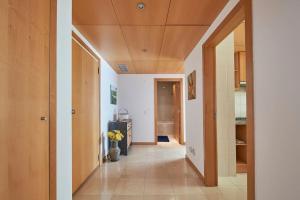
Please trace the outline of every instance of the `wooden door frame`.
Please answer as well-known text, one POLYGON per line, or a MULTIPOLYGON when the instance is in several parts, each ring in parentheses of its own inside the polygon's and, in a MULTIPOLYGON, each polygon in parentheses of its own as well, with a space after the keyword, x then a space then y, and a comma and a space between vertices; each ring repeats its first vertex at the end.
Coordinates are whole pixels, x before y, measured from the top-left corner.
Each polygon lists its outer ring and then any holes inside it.
POLYGON ((156 145, 158 143, 157 139, 158 133, 158 127, 157 123, 158 115, 157 109, 158 111, 158 99, 157 95, 158 89, 157 91, 158 82, 178 82, 180 86, 180 108, 181 112, 180 117, 180 127, 179 140, 179 144, 184 144, 184 135, 183 110, 183 78, 154 78, 154 131, 155 143, 156 145))
POLYGON ((57 144, 56 137, 56 114, 57 116, 56 109, 57 94, 56 85, 57 87, 56 80, 56 63, 57 43, 56 45, 57 39, 57 0, 50 0, 50 43, 49 41, 50 49, 50 58, 49 62, 50 70, 49 76, 50 78, 49 83, 50 81, 49 91, 50 95, 49 96, 50 99, 49 104, 49 154, 50 152, 49 159, 50 170, 49 173, 49 200, 56 200, 56 196, 57 191, 56 186, 57 186, 56 181, 57 183, 56 158, 57 158, 56 153, 57 144))
POLYGON ((243 20, 245 20, 246 46, 246 58, 247 70, 246 68, 247 86, 246 90, 247 96, 247 164, 248 168, 247 177, 247 194, 248 200, 255 200, 255 180, 254 145, 254 104, 253 59, 252 28, 252 0, 240 0, 240 1, 218 27, 208 39, 203 46, 203 90, 204 124, 204 181, 206 186, 218 186, 217 142, 216 121, 216 50, 216 46, 232 32, 243 20))

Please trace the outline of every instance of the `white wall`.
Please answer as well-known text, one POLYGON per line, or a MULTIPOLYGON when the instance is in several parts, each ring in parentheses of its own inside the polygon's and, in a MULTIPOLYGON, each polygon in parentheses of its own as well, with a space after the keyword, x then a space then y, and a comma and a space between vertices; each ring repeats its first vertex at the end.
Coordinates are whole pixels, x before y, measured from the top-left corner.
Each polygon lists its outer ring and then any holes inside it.
MULTIPOLYGON (((196 70, 196 99, 192 100, 186 101, 186 141, 187 155, 196 166, 201 173, 204 174, 204 165, 203 128, 203 87, 202 80, 203 82, 202 65, 202 46, 207 39, 228 14, 236 4, 239 0, 230 0, 229 2, 199 42, 190 54, 185 61, 185 74, 186 78, 193 70, 196 70)), ((187 89, 186 94, 187 96, 187 89)))
MULTIPOLYGON (((133 142, 155 142, 154 133, 154 78, 184 78, 184 74, 129 74, 127 75, 119 75, 118 85, 119 87, 118 93, 119 108, 127 108, 133 120, 133 132, 132 136, 133 138, 133 142)), ((184 79, 183 81, 184 85, 185 83, 184 79)))
POLYGON ((244 88, 241 89, 237 91, 235 91, 235 117, 238 118, 245 118, 247 113, 246 96, 246 92, 244 88))
POLYGON ((57 47, 56 58, 57 60, 56 65, 57 97, 56 101, 57 106, 56 110, 57 114, 56 118, 57 122, 56 126, 56 160, 56 171, 57 175, 56 184, 57 195, 56 193, 57 200, 72 200, 72 117, 71 113, 72 107, 72 45, 71 41, 72 29, 72 0, 65 0, 63 1, 57 1, 57 47))
POLYGON ((108 141, 107 137, 108 123, 109 121, 113 120, 113 115, 118 112, 118 106, 110 103, 110 85, 112 85, 116 87, 118 87, 118 75, 110 66, 106 61, 102 59, 101 62, 101 133, 103 133, 103 155, 107 155, 108 151, 108 141))
POLYGON ((218 167, 218 177, 227 176, 236 176, 236 156, 235 121, 235 102, 234 93, 235 89, 234 80, 235 80, 234 73, 234 36, 231 32, 221 43, 217 45, 216 50, 216 87, 217 121, 217 145, 218 167))
MULTIPOLYGON (((296 200, 300 199, 300 171, 300 147, 299 143, 300 139, 300 134, 299 118, 300 112, 299 77, 300 71, 299 62, 300 42, 299 38, 300 32, 300 24, 298 20, 300 17, 300 1, 296 0, 253 0, 253 29, 254 63, 254 88, 255 118, 255 168, 256 200, 279 200, 283 199, 296 200)), ((215 28, 230 11, 237 1, 231 0, 196 47, 191 53, 185 62, 186 71, 186 75, 196 68, 197 72, 197 99, 194 101, 186 101, 187 119, 187 147, 194 146, 196 150, 195 156, 188 152, 188 155, 201 172, 204 173, 203 164, 203 131, 202 78, 202 45, 215 28)))
POLYGON ((258 200, 280 200, 285 199, 292 200, 296 200, 300 199, 300 147, 299 143, 300 139, 300 85, 299 81, 300 67, 299 54, 300 56, 300 11, 300 0, 253 0, 253 23, 254 67, 254 88, 255 118, 255 136, 256 182, 256 196, 258 200))

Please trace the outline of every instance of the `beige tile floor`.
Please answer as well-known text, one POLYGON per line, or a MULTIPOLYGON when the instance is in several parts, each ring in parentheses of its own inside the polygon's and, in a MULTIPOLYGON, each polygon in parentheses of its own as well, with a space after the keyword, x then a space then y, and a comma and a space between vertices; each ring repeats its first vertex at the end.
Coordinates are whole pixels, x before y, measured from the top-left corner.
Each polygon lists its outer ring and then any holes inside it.
POLYGON ((178 144, 172 140, 170 143, 160 143, 156 146, 132 146, 128 156, 122 156, 120 161, 116 162, 109 162, 104 164, 94 173, 74 196, 72 200, 246 200, 246 175, 238 175, 237 177, 221 178, 219 180, 220 186, 212 188, 205 187, 193 170, 185 160, 185 147, 178 144))

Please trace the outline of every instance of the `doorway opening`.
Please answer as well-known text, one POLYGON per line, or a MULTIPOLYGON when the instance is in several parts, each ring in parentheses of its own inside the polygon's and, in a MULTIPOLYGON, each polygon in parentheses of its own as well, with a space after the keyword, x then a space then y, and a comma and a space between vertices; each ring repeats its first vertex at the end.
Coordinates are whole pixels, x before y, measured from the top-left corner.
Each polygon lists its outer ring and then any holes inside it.
MULTIPOLYGON (((231 143, 227 142, 226 146, 231 148, 231 153, 227 149, 227 158, 222 161, 229 163, 229 157, 231 160, 231 165, 227 165, 226 173, 247 172, 246 178, 247 192, 247 200, 255 200, 254 173, 254 121, 253 82, 253 65, 252 32, 252 15, 251 0, 243 0, 238 3, 210 37, 203 46, 203 70, 205 75, 203 80, 204 90, 203 100, 204 102, 204 154, 205 152, 204 175, 205 185, 210 186, 218 186, 218 177, 224 173, 219 165, 222 160, 218 144, 221 141, 218 134, 218 130, 225 129, 230 133, 231 143), (220 90, 219 75, 222 74, 224 81, 228 81, 229 76, 224 74, 224 66, 218 73, 218 51, 221 51, 218 45, 227 40, 232 40, 231 65, 228 65, 232 71, 230 72, 231 78, 231 97, 230 106, 228 106, 228 100, 220 100, 220 94, 229 99, 229 96, 223 92, 218 94, 220 90), (245 33, 244 36, 245 49, 238 49, 234 50, 234 33, 240 26, 244 26, 245 33), (228 112, 228 107, 231 107, 231 114, 227 117, 230 121, 220 125, 218 119, 224 114, 224 110, 228 112), (241 102, 247 101, 242 103, 245 107, 244 112, 236 110, 235 99, 242 98, 241 102)), ((228 87, 229 83, 224 87, 228 87)))
MULTIPOLYGON (((246 191, 247 187, 247 141, 246 128, 247 124, 246 117, 246 70, 245 33, 245 21, 243 21, 223 40, 216 46, 216 107, 217 113, 216 117, 217 137, 217 149, 218 181, 219 185, 226 185, 234 187, 238 187, 246 191)), ((247 194, 244 192, 241 195, 247 194)))
POLYGON ((183 91, 182 84, 182 79, 155 79, 154 84, 155 107, 154 105, 155 113, 155 143, 160 142, 177 142, 180 144, 184 144, 183 131, 183 119, 182 112, 183 114, 182 107, 183 107, 182 100, 183 91))

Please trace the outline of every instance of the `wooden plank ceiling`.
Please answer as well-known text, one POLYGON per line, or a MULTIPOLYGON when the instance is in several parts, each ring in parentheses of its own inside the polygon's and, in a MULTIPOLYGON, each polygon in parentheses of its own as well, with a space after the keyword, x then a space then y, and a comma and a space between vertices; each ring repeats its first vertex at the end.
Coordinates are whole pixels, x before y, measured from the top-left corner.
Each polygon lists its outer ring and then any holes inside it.
POLYGON ((184 69, 183 62, 206 31, 210 25, 229 0, 73 0, 73 23, 78 30, 88 39, 105 59, 109 62, 116 72, 122 73, 117 64, 126 64, 128 67, 128 73, 182 73, 184 69), (145 8, 141 10, 136 8, 139 2, 144 2, 145 8))

